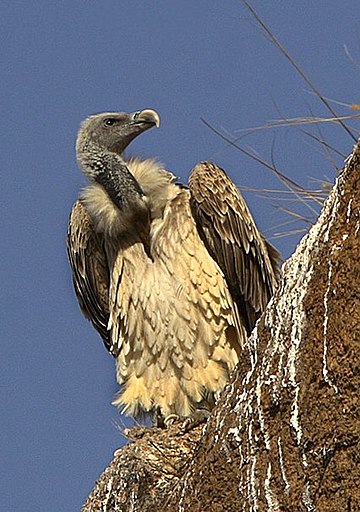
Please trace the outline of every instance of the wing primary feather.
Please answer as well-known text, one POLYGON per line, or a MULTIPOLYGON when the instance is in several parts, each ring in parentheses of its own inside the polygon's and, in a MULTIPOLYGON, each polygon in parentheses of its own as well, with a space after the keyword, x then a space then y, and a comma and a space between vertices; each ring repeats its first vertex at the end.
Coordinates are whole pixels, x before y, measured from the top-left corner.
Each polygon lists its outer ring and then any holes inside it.
POLYGON ((102 338, 105 346, 109 351, 111 347, 110 333, 107 328, 109 317, 108 292, 109 286, 109 272, 106 255, 101 238, 94 232, 91 220, 80 199, 74 205, 71 212, 68 225, 67 242, 67 251, 70 264, 72 271, 74 288, 81 308, 84 314, 91 322, 102 338))
POLYGON ((192 170, 189 180, 189 187, 191 195, 191 209, 200 236, 213 259, 217 262, 224 274, 233 298, 237 305, 249 335, 257 319, 265 308, 273 293, 279 278, 279 266, 280 256, 276 249, 264 239, 258 230, 251 214, 240 192, 235 185, 221 168, 210 162, 201 162, 192 170))

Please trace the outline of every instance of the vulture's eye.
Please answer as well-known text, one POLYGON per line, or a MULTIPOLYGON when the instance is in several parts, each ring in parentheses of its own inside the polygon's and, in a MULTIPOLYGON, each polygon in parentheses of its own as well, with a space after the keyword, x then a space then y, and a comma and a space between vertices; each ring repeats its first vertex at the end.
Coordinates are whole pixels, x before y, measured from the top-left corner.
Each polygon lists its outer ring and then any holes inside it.
POLYGON ((112 118, 108 118, 104 120, 104 124, 107 126, 112 126, 116 123, 116 119, 112 118))

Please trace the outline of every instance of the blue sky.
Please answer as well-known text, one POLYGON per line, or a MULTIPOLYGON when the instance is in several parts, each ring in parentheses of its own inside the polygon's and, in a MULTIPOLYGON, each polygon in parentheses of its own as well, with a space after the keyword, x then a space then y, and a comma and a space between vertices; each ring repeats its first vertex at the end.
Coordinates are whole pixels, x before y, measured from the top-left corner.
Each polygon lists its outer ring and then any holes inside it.
MULTIPOLYGON (((2 416, 0 436, 1 467, 0 486, 0 509, 10 511, 78 511, 95 481, 124 439, 117 426, 129 425, 110 404, 117 389, 113 361, 103 347, 99 337, 81 315, 73 292, 64 243, 69 210, 85 182, 75 163, 74 142, 79 124, 86 115, 105 110, 131 111, 146 108, 157 109, 162 119, 161 129, 148 132, 132 143, 131 152, 156 157, 184 181, 196 162, 209 158, 224 167, 239 186, 273 188, 280 186, 271 173, 220 139, 201 122, 201 117, 232 136, 244 135, 245 130, 283 117, 328 116, 323 106, 254 22, 239 1, 192 0, 114 1, 3 1, 1 9, 0 81, 1 195, 2 282, 0 334, 2 350, 0 379, 2 416)), ((325 96, 347 104, 359 103, 358 88, 360 56, 357 0, 266 2, 253 0, 254 7, 325 96)), ((272 157, 280 170, 307 187, 313 179, 333 181, 336 173, 330 160, 320 145, 306 136, 296 127, 259 130, 240 141, 269 161, 272 157)), ((260 228, 270 234, 280 230, 275 227, 286 219, 269 200, 246 192, 248 202, 260 228)), ((343 130, 332 124, 321 125, 323 136, 346 155, 354 143, 343 130)), ((293 236, 272 240, 286 258, 291 254, 299 238, 293 236)), ((333 104, 341 116, 353 114, 346 106, 333 104)), ((342 159, 334 154, 338 167, 342 159)))

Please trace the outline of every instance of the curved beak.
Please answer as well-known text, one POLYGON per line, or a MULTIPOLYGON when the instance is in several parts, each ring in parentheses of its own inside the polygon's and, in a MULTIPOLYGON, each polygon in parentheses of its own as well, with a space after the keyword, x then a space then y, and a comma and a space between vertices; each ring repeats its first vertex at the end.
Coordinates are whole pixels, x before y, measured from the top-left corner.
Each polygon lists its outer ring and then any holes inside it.
POLYGON ((155 111, 151 109, 144 109, 144 110, 136 112, 132 115, 133 120, 137 123, 144 123, 154 125, 157 127, 161 126, 160 125, 160 118, 159 114, 155 111))

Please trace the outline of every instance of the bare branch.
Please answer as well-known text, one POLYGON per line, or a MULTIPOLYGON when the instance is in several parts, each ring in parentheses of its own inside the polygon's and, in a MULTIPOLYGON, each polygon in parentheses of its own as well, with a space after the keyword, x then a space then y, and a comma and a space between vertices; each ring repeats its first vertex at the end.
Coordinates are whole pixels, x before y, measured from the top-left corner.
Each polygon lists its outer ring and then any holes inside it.
POLYGON ((270 38, 275 45, 283 54, 289 61, 299 74, 325 106, 344 129, 350 136, 356 142, 356 138, 351 131, 343 121, 337 114, 330 104, 314 85, 311 81, 307 76, 303 70, 296 62, 274 34, 272 32, 246 0, 241 0, 242 3, 255 19, 270 38))

